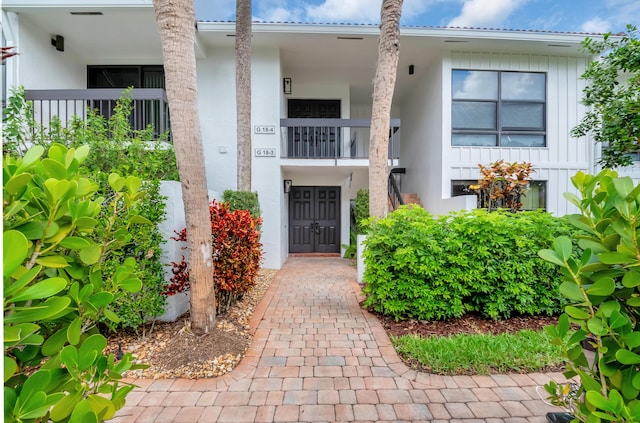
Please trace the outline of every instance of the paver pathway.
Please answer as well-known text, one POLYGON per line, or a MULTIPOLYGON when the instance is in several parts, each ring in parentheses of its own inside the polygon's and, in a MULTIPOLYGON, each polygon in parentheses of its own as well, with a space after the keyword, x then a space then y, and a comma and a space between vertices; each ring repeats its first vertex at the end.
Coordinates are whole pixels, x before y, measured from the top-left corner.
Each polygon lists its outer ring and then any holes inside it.
POLYGON ((449 422, 546 422, 545 414, 550 411, 562 411, 541 401, 535 388, 551 379, 564 380, 561 374, 522 374, 479 376, 441 376, 415 372, 404 365, 395 352, 386 333, 376 318, 360 308, 357 299, 359 287, 356 281, 356 270, 349 261, 337 258, 290 257, 274 281, 254 315, 255 334, 253 343, 242 362, 234 371, 220 378, 193 380, 179 379, 135 380, 139 387, 127 397, 127 406, 118 412, 114 422, 350 422, 354 421, 449 422))

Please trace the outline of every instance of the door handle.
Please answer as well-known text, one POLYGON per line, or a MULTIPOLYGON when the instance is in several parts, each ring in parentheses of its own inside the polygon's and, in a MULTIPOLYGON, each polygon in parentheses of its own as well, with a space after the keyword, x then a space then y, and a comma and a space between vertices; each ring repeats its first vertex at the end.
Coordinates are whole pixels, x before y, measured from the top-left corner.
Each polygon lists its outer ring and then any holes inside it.
POLYGON ((315 230, 316 234, 320 234, 320 227, 318 222, 314 222, 315 230))

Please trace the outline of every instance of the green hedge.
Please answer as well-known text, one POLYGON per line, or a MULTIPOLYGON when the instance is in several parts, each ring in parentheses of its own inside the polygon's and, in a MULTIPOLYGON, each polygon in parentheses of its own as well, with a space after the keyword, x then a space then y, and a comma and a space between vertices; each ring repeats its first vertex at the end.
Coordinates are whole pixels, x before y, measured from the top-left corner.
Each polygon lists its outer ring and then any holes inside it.
POLYGON ((540 211, 510 213, 501 211, 489 213, 485 210, 457 212, 437 219, 420 207, 402 207, 387 217, 372 224, 365 245, 364 257, 366 266, 364 293, 368 296, 364 305, 398 320, 406 318, 441 320, 461 316, 471 311, 496 319, 520 314, 533 315, 551 315, 561 312, 561 297, 558 291, 560 276, 558 270, 537 256, 537 251, 549 247, 556 236, 571 233, 572 229, 565 220, 540 211))
POLYGON ((256 219, 261 217, 261 211, 257 192, 240 191, 230 190, 225 190, 223 194, 223 202, 227 203, 231 211, 240 210, 248 210, 252 217, 256 218, 256 219))

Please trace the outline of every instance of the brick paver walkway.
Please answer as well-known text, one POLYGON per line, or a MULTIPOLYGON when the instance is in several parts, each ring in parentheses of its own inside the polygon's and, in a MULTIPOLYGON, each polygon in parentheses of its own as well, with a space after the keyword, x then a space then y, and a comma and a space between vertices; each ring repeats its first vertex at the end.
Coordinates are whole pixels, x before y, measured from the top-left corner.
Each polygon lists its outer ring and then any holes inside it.
POLYGON ((561 374, 522 374, 479 376, 440 376, 416 372, 406 367, 396 354, 387 335, 375 317, 364 311, 358 305, 359 286, 356 282, 356 270, 349 261, 337 258, 293 257, 287 261, 254 314, 254 341, 245 358, 234 371, 220 378, 193 380, 178 379, 158 380, 139 379, 134 382, 140 386, 127 397, 127 406, 118 412, 114 422, 348 422, 356 421, 447 422, 546 422, 545 414, 550 411, 563 411, 546 405, 537 395, 536 386, 546 383, 549 379, 564 380, 561 374))

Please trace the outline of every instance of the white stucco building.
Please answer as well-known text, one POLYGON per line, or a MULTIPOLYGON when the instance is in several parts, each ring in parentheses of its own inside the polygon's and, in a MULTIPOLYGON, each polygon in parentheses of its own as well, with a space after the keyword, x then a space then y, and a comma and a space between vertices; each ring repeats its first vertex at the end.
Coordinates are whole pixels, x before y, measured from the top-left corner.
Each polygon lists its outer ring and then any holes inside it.
MULTIPOLYGON (((478 176, 478 163, 488 164, 499 159, 531 162, 536 171, 527 206, 561 215, 572 211, 562 192, 573 190, 569 178, 577 171, 595 172, 600 146, 585 138, 573 140, 568 134, 585 112, 580 100, 584 82, 580 77, 590 59, 579 47, 586 34, 426 27, 403 28, 396 89, 393 101, 390 159, 391 168, 398 168, 403 192, 416 193, 427 210, 437 213, 466 206, 465 197, 454 197, 478 176)), ((379 32, 377 26, 328 24, 253 23, 252 51, 253 190, 258 192, 263 214, 264 268, 279 268, 291 252, 339 253, 342 244, 349 244, 350 201, 368 182, 368 129, 379 32)), ((19 55, 5 62, 3 99, 11 86, 24 86, 43 116, 53 112, 66 116, 83 110, 70 108, 89 104, 98 107, 96 90, 104 90, 106 98, 116 98, 123 87, 134 85, 142 103, 155 105, 135 113, 142 122, 165 123, 161 48, 151 0, 85 0, 78 2, 55 0, 4 0, 2 20, 3 45, 15 46, 19 55)), ((199 109, 209 190, 217 192, 236 188, 236 148, 234 22, 197 22, 197 60, 199 109)), ((640 178, 639 167, 624 171, 640 178)))

